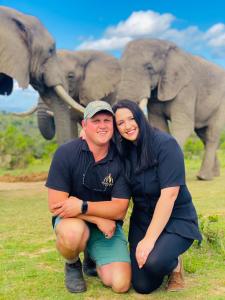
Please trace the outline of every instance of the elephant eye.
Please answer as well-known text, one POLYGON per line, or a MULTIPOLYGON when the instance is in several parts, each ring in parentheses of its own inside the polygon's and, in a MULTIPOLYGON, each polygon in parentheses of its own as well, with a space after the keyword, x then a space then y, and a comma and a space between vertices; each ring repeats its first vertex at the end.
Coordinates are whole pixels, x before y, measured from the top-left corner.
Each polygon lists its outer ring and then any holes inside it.
POLYGON ((75 76, 76 75, 72 72, 69 72, 67 76, 68 79, 73 79, 75 76))
POLYGON ((148 63, 144 65, 144 68, 149 71, 154 71, 154 69, 152 65, 153 64, 148 63))
POLYGON ((48 49, 50 50, 48 51, 50 56, 54 54, 55 52, 55 46, 54 45, 48 49))

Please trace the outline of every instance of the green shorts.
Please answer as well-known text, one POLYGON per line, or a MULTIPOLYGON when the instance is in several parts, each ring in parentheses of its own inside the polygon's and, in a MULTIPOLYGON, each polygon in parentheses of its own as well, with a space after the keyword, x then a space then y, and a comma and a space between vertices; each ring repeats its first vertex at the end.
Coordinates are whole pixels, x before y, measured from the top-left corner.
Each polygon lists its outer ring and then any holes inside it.
MULTIPOLYGON (((90 236, 87 245, 87 249, 90 256, 96 263, 97 266, 102 266, 114 262, 126 262, 130 263, 130 257, 128 249, 128 243, 127 241, 121 225, 117 223, 115 232, 112 238, 108 239, 105 236, 97 227, 96 225, 87 222, 90 232, 90 236)), ((56 225, 60 222, 61 218, 56 216, 53 221, 53 228, 55 229, 56 225)))
POLYGON ((128 249, 128 243, 125 236, 121 225, 117 224, 115 232, 112 238, 108 239, 105 236, 95 225, 89 223, 88 226, 90 230, 90 237, 87 244, 87 249, 90 256, 96 263, 97 266, 100 266, 114 262, 126 262, 130 263, 130 257, 128 249))

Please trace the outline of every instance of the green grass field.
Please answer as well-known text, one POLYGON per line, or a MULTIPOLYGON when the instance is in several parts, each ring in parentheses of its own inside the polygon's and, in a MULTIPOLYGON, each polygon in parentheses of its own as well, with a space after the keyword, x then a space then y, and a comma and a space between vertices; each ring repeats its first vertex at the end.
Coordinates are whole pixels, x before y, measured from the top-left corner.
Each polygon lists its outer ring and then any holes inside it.
MULTIPOLYGON (((0 184, 0 299, 9 300, 48 299, 52 300, 59 299, 162 299, 225 299, 225 156, 221 153, 222 165, 221 176, 209 182, 199 182, 194 178, 201 161, 186 161, 187 171, 187 182, 200 218, 200 223, 203 230, 204 240, 200 248, 196 243, 184 256, 184 264, 186 276, 186 288, 183 292, 170 293, 164 292, 164 286, 150 295, 139 295, 131 289, 128 294, 118 295, 102 285, 98 278, 86 278, 88 286, 88 292, 81 294, 69 294, 64 287, 63 259, 59 255, 55 249, 54 234, 51 227, 50 216, 47 205, 47 192, 42 182, 34 183, 26 183, 0 184)), ((124 225, 127 232, 129 217, 129 212, 124 225)))

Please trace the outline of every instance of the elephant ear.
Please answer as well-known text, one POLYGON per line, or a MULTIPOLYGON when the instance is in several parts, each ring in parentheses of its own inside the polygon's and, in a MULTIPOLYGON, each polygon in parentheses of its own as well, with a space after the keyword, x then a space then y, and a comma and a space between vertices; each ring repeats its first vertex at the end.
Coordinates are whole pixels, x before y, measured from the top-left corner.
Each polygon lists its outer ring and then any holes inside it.
MULTIPOLYGON (((0 10, 1 23, 0 32, 0 51, 1 55, 0 62, 0 73, 7 75, 5 80, 9 77, 14 78, 18 83, 20 87, 25 88, 29 85, 29 69, 30 61, 29 48, 28 46, 29 42, 29 38, 28 34, 27 27, 23 22, 23 14, 20 14, 13 10, 12 11, 2 8, 0 10)), ((8 88, 6 86, 6 93, 8 88)))
POLYGON ((93 100, 102 99, 108 96, 115 91, 116 85, 120 82, 121 70, 119 63, 116 58, 106 54, 102 53, 90 59, 86 66, 84 70, 84 78, 80 92, 80 103, 86 106, 89 102, 93 100))
POLYGON ((162 101, 167 101, 172 99, 176 97, 180 90, 191 81, 191 65, 188 58, 186 54, 176 47, 173 46, 169 49, 167 57, 165 62, 165 66, 160 77, 158 88, 158 99, 162 101))

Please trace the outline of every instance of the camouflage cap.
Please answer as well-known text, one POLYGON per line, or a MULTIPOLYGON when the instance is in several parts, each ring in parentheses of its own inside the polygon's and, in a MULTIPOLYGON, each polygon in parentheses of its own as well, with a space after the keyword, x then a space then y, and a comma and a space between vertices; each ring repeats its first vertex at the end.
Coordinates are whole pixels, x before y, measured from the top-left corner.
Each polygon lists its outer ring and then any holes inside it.
POLYGON ((84 111, 84 120, 91 118, 97 113, 101 111, 107 111, 114 115, 113 111, 109 103, 108 103, 104 101, 97 100, 89 103, 86 107, 84 111))

